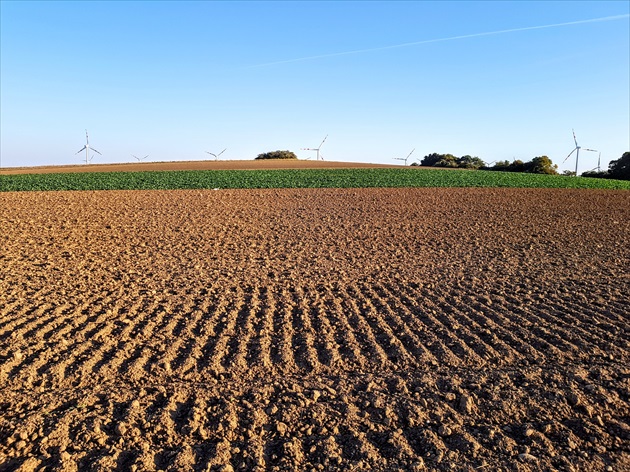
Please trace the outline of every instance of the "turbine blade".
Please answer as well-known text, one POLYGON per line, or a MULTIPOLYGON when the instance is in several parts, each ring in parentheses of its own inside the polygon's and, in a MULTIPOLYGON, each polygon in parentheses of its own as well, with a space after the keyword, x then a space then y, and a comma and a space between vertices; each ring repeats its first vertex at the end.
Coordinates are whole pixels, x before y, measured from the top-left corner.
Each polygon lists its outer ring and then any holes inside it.
POLYGON ((573 151, 572 150, 570 154, 569 152, 569 155, 564 159, 563 163, 567 161, 566 160, 579 148, 576 147, 573 151))
POLYGON ((580 148, 584 151, 587 151, 598 152, 597 150, 585 148, 580 148))
POLYGON ((321 147, 324 143, 326 140, 328 136, 327 134, 324 139, 321 143, 318 149, 321 148, 321 147))
POLYGON ((84 146, 84 147, 80 149, 80 150, 75 153, 76 154, 80 153, 81 152, 86 149, 87 146, 84 146))
POLYGON ((572 129, 574 141, 577 149, 578 145, 575 133, 573 129, 572 129))
POLYGON ((226 148, 220 152, 217 156, 217 157, 224 153, 225 152, 227 148, 226 148))
POLYGON ((102 155, 100 152, 92 147, 90 147, 91 150, 99 154, 100 155, 102 155))
POLYGON ((145 156, 141 159, 145 159, 150 156, 148 155, 145 156))

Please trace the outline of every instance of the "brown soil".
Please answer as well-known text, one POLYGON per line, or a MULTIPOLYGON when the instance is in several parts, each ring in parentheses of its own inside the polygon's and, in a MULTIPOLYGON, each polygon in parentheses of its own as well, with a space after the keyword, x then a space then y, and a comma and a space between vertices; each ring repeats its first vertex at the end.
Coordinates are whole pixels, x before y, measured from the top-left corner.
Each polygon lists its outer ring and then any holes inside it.
POLYGON ((630 192, 509 189, 316 189, 312 190, 44 192, 0 193, 0 470, 95 471, 124 470, 215 471, 330 470, 597 471, 630 469, 630 329, 628 308, 630 244, 630 192))
POLYGON ((188 170, 252 170, 285 169, 374 168, 401 167, 394 165, 322 161, 308 160, 237 160, 219 161, 182 161, 133 163, 74 165, 0 168, 0 175, 36 173, 67 173, 90 172, 122 172, 145 171, 188 170))

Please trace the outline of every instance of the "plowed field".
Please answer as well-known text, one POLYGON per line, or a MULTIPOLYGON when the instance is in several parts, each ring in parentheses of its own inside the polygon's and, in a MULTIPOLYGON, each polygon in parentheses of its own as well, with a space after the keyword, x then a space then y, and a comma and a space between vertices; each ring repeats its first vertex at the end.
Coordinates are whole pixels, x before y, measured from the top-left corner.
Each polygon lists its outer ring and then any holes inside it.
POLYGON ((32 192, 0 193, 0 470, 269 471, 568 470, 630 470, 630 330, 628 300, 630 289, 630 192, 522 189, 318 189, 314 190, 32 192))

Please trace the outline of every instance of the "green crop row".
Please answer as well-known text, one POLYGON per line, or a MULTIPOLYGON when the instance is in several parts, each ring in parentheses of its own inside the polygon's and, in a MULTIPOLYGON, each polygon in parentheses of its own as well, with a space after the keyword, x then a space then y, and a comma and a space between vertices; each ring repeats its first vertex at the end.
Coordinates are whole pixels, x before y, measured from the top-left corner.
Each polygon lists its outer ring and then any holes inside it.
POLYGON ((0 191, 107 190, 143 190, 198 189, 322 188, 405 187, 502 187, 547 188, 616 189, 630 190, 630 182, 617 180, 503 172, 380 168, 376 169, 315 169, 293 170, 175 171, 26 174, 0 176, 0 191))

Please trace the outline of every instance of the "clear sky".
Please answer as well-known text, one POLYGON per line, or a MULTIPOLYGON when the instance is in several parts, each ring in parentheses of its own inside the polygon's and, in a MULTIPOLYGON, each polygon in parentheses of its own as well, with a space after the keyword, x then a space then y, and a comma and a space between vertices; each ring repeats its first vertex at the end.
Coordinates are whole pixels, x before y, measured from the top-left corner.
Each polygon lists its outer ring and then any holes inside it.
MULTIPOLYGON (((563 169, 574 169, 574 159, 561 163, 573 148, 572 127, 581 146, 601 151, 602 168, 630 149, 630 1, 552 1, 301 2, 130 2, 34 2, 0 1, 1 163, 2 167, 81 163, 84 154, 74 155, 85 143, 85 128, 89 131, 91 145, 103 154, 94 156, 93 163, 133 162, 135 156, 149 155, 149 161, 206 159, 225 148, 224 159, 252 159, 262 152, 290 149, 302 160, 316 155, 300 148, 314 148, 328 135, 321 152, 326 161, 394 163, 415 148, 410 162, 432 152, 478 156, 487 162, 548 156, 563 169)), ((596 167, 598 153, 581 152, 580 172, 596 167)))

